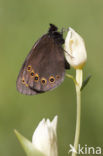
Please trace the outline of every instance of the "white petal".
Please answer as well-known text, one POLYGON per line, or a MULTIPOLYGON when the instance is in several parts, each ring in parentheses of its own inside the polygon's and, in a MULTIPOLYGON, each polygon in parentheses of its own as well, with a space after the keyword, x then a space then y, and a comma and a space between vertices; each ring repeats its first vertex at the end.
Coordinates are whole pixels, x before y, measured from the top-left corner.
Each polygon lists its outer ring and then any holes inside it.
POLYGON ((36 148, 40 151, 46 155, 44 156, 57 156, 57 137, 56 133, 57 121, 57 115, 53 120, 51 123, 49 119, 45 120, 44 118, 38 125, 34 133, 32 138, 32 142, 35 147, 36 148))
POLYGON ((69 28, 69 31, 66 37, 65 44, 65 49, 66 53, 65 51, 65 56, 70 65, 74 67, 75 68, 82 68, 85 63, 87 59, 87 55, 84 42, 81 36, 77 33, 71 28, 69 28))
POLYGON ((57 125, 58 116, 55 116, 51 123, 54 130, 56 133, 57 125))

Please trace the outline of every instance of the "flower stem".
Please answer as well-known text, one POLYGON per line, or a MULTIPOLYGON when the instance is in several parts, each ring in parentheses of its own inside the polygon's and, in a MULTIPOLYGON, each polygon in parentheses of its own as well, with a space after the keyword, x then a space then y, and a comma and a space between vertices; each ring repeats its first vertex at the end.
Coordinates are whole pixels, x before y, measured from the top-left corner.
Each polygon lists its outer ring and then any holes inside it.
POLYGON ((71 75, 70 74, 66 74, 67 77, 73 80, 74 84, 77 85, 78 85, 75 78, 71 75))
POLYGON ((81 91, 80 91, 82 84, 83 73, 82 70, 78 70, 77 68, 76 73, 76 79, 77 83, 75 84, 76 88, 77 103, 77 110, 76 125, 75 137, 74 142, 74 150, 75 148, 76 152, 74 152, 73 151, 72 156, 76 156, 78 154, 76 153, 78 151, 78 147, 80 132, 80 124, 81 110, 81 91))

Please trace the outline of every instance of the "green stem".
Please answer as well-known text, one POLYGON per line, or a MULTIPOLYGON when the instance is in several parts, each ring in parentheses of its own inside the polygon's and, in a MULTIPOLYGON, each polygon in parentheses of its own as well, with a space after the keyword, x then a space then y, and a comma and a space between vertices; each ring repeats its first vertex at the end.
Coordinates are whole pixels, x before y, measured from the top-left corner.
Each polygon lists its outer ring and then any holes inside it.
MULTIPOLYGON (((78 146, 80 133, 80 124, 81 110, 81 93, 79 89, 76 93, 77 95, 77 111, 76 124, 75 138, 74 143, 74 147, 76 151, 78 150, 78 146)), ((72 153, 72 156, 76 156, 77 154, 76 153, 72 153)))
POLYGON ((78 84, 73 76, 69 74, 66 74, 67 77, 73 80, 75 85, 79 85, 78 84))
MULTIPOLYGON (((77 100, 77 110, 76 125, 76 129, 75 133, 74 146, 75 150, 78 151, 79 138, 80 134, 80 124, 81 110, 81 91, 80 91, 82 83, 82 79, 83 75, 82 70, 76 70, 76 80, 78 84, 76 84, 76 94, 77 98, 76 96, 77 100)), ((76 156, 78 154, 74 152, 73 151, 72 156, 76 156)))

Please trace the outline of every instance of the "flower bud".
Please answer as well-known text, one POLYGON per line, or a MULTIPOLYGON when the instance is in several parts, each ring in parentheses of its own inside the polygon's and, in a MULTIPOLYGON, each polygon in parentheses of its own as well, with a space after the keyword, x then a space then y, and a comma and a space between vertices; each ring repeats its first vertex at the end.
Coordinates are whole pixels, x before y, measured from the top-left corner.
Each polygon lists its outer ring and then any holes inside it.
POLYGON ((51 123, 49 119, 45 120, 44 118, 38 125, 33 135, 32 139, 32 143, 36 149, 37 149, 42 152, 45 156, 56 156, 58 155, 57 146, 57 136, 56 132, 57 124, 57 117, 56 115, 51 123))
POLYGON ((73 67, 77 69, 82 69, 87 59, 87 55, 85 45, 82 37, 71 28, 69 28, 69 31, 66 37, 65 42, 65 56, 69 64, 73 67))

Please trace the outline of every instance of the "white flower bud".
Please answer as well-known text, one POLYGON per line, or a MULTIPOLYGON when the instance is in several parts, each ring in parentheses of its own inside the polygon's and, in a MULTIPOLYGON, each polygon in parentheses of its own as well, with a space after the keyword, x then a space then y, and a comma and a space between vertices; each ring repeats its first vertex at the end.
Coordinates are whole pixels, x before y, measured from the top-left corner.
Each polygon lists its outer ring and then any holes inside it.
POLYGON ((41 152, 46 156, 56 156, 58 155, 57 144, 57 136, 56 132, 57 124, 57 117, 56 115, 51 123, 49 119, 45 120, 44 118, 38 125, 33 135, 32 139, 32 143, 36 149, 37 149, 41 152))
POLYGON ((84 65, 87 59, 87 55, 85 45, 82 37, 71 28, 69 28, 69 31, 66 37, 65 42, 65 49, 66 53, 65 51, 65 56, 69 64, 73 67, 77 69, 79 69, 83 68, 84 65))

